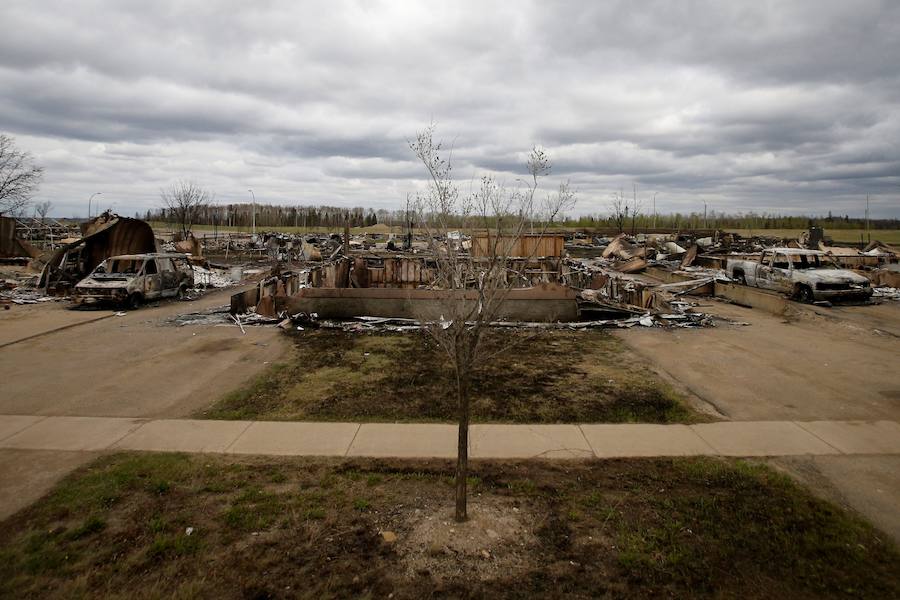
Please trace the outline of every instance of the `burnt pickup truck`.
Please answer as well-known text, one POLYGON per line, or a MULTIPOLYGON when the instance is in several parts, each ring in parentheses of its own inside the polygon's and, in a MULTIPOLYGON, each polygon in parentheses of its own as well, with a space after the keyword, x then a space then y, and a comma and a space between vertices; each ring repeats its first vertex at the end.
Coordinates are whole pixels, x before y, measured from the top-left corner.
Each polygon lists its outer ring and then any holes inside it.
POLYGON ((194 285, 193 268, 185 255, 170 253, 154 253, 150 254, 126 255, 110 257, 97 266, 91 274, 79 282, 74 288, 73 301, 76 306, 99 304, 114 304, 137 308, 145 301, 169 297, 183 297, 186 291, 194 285))
POLYGON ((788 294, 793 298, 806 303, 823 300, 864 300, 870 298, 873 292, 868 279, 852 271, 841 268, 823 251, 788 248, 771 248, 763 251, 758 260, 741 260, 729 259, 726 264, 727 274, 734 280, 745 285, 768 289, 788 294))

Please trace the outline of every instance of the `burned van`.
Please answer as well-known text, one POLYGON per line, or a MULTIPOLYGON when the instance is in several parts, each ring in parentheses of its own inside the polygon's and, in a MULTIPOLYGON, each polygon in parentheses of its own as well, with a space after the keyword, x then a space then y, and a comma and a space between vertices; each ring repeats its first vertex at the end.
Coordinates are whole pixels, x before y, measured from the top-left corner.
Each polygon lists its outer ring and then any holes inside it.
POLYGON ((182 298, 187 290, 195 285, 192 266, 185 255, 170 253, 145 254, 114 256, 106 259, 93 270, 90 275, 79 282, 74 288, 73 301, 78 306, 105 304, 115 304, 136 308, 146 301, 170 297, 182 298))

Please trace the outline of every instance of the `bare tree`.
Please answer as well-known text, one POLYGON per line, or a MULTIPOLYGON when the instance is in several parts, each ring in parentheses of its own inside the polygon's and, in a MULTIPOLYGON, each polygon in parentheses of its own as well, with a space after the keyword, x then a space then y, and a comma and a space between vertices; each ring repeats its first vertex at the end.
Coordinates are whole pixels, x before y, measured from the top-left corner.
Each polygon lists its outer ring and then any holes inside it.
POLYGON ((643 203, 639 201, 637 191, 637 184, 633 182, 633 199, 631 207, 631 235, 634 236, 636 229, 636 222, 637 218, 641 213, 643 209, 643 203))
POLYGON ((53 206, 52 201, 45 201, 39 203, 35 205, 35 213, 40 216, 41 221, 42 225, 53 206))
POLYGON ((160 194, 163 203, 170 213, 174 221, 180 228, 182 236, 186 237, 202 212, 213 200, 213 194, 191 181, 180 181, 166 189, 161 189, 160 194))
POLYGON ((643 209, 643 203, 639 200, 637 192, 637 184, 633 183, 633 194, 630 204, 623 190, 613 193, 612 198, 609 205, 612 219, 614 225, 620 233, 624 233, 630 218, 631 226, 631 234, 634 235, 636 230, 636 221, 641 214, 643 209))
POLYGON ((16 215, 20 214, 41 182, 43 172, 43 168, 34 164, 31 154, 16 148, 13 138, 0 133, 0 215, 7 213, 16 215))
POLYGON ((434 125, 417 134, 409 146, 428 171, 429 183, 427 191, 416 196, 415 209, 420 225, 425 231, 435 263, 435 288, 442 291, 438 301, 439 318, 420 318, 423 327, 447 356, 455 379, 458 422, 458 446, 455 480, 455 520, 464 522, 467 517, 468 436, 470 417, 470 399, 473 373, 495 356, 481 352, 485 329, 502 314, 504 301, 512 288, 527 285, 523 274, 509 271, 510 260, 527 228, 533 222, 540 222, 542 235, 557 216, 574 206, 574 194, 566 182, 542 204, 535 201, 539 178, 549 174, 551 165, 548 155, 539 148, 532 149, 527 162, 530 182, 524 190, 509 192, 490 176, 483 177, 477 190, 463 197, 452 177, 451 152, 442 158, 442 145, 434 141, 434 125), (462 239, 451 235, 451 231, 476 231, 482 231, 483 246, 477 253, 467 251, 462 239))
POLYGON ((610 204, 611 217, 616 228, 620 234, 624 232, 628 217, 629 209, 628 202, 622 190, 612 193, 612 197, 610 204))

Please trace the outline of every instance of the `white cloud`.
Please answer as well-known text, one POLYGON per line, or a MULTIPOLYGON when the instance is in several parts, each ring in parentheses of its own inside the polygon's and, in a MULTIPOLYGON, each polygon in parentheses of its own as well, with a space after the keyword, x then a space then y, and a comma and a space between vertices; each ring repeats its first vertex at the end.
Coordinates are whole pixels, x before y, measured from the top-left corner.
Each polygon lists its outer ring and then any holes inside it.
POLYGON ((158 205, 158 188, 188 177, 215 191, 220 201, 244 200, 250 186, 261 201, 393 207, 424 182, 405 141, 434 119, 440 135, 453 144, 458 173, 464 180, 488 169, 512 185, 532 144, 543 144, 553 156, 555 180, 569 178, 579 191, 578 213, 604 211, 610 192, 637 183, 646 194, 657 192, 659 210, 693 210, 712 200, 719 211, 860 212, 860 198, 872 194, 876 216, 900 216, 900 71, 900 6, 890 2, 797 1, 764 5, 754 2, 565 3, 247 2, 40 2, 6 0, 0 7, 0 130, 13 134, 47 169, 39 199, 52 199, 59 212, 84 213, 87 196, 98 190, 124 214, 158 205))

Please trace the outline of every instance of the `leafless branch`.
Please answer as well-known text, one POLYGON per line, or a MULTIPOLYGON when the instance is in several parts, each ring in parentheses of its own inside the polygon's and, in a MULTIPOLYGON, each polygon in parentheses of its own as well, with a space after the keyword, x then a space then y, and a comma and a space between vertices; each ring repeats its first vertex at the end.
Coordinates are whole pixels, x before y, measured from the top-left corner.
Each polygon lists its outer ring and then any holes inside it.
POLYGON ((43 168, 34 164, 32 155, 28 152, 17 149, 13 138, 0 133, 0 215, 8 213, 15 215, 20 214, 28 203, 41 182, 43 174, 43 168))
POLYGON ((41 222, 43 223, 53 206, 52 202, 48 200, 43 202, 37 203, 34 208, 35 208, 35 213, 41 218, 41 222))
MULTIPOLYGON (((502 320, 504 301, 512 288, 529 284, 523 274, 510 269, 511 260, 528 228, 533 233, 537 221, 540 235, 544 234, 556 218, 574 206, 574 192, 567 181, 537 207, 535 199, 540 179, 551 172, 550 156, 540 147, 533 148, 526 162, 528 174, 524 189, 509 191, 491 175, 483 176, 471 194, 462 195, 454 181, 450 153, 444 158, 442 145, 434 139, 435 128, 433 123, 409 142, 411 150, 423 164, 429 176, 429 187, 415 196, 414 208, 421 230, 425 232, 435 266, 433 288, 441 291, 438 319, 419 317, 426 332, 444 352, 455 375, 458 407, 459 429, 456 483, 456 519, 466 520, 466 483, 468 447, 469 397, 473 372, 488 358, 480 353, 484 331, 491 321, 502 320), (466 246, 465 237, 466 232, 474 234, 469 244, 475 245, 475 235, 484 247, 466 246)), ((540 244, 532 244, 532 256, 515 256, 527 264, 540 244)))
POLYGON ((162 201, 172 216, 176 224, 180 227, 182 236, 186 237, 199 216, 206 206, 211 203, 214 197, 212 193, 191 181, 179 181, 169 188, 159 190, 162 201))

